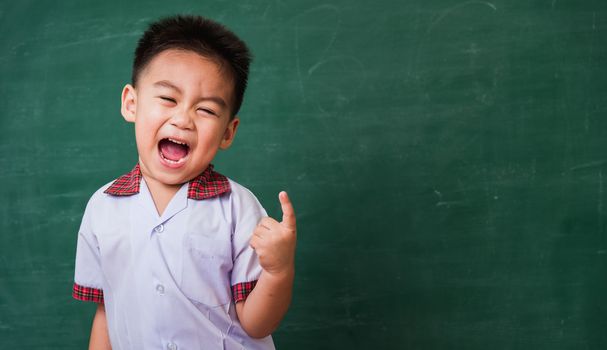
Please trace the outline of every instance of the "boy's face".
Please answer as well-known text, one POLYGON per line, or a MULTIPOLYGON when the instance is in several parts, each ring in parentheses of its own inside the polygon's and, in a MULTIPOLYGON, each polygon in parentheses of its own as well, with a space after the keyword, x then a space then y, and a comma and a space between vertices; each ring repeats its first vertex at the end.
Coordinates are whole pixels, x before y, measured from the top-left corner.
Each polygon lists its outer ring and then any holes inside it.
POLYGON ((135 123, 136 141, 141 169, 146 181, 155 181, 165 185, 180 185, 199 175, 210 164, 218 149, 226 149, 231 145, 239 122, 238 118, 230 119, 233 94, 233 82, 215 61, 201 56, 194 52, 177 50, 166 50, 157 55, 140 74, 136 89, 130 85, 125 86, 122 95, 122 114, 127 121, 135 123))

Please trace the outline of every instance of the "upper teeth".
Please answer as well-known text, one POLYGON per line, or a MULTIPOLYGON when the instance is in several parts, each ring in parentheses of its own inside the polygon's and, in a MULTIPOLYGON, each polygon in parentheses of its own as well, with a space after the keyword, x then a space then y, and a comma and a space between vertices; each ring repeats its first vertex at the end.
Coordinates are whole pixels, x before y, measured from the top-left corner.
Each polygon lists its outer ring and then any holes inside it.
POLYGON ((169 138, 168 140, 175 143, 183 145, 187 145, 186 146, 188 145, 184 142, 182 142, 169 138))

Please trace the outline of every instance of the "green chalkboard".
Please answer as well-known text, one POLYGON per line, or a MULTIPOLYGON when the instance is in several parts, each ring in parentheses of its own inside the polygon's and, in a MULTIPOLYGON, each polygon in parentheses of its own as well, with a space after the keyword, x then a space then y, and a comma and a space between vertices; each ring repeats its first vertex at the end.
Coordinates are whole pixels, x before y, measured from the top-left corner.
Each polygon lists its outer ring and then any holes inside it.
POLYGON ((137 159, 132 126, 124 122, 119 112, 120 90, 129 79, 132 54, 138 37, 150 21, 175 13, 200 13, 225 23, 247 41, 256 56, 235 145, 215 160, 216 169, 251 189, 274 217, 279 214, 277 191, 288 189, 298 212, 299 233, 296 288, 292 308, 274 337, 278 349, 607 349, 607 22, 607 2, 562 0, 476 1, 429 0, 241 1, 65 1, 3 1, 0 5, 0 295, 0 349, 85 349, 95 306, 71 300, 76 235, 86 201, 97 188, 130 169, 137 159))

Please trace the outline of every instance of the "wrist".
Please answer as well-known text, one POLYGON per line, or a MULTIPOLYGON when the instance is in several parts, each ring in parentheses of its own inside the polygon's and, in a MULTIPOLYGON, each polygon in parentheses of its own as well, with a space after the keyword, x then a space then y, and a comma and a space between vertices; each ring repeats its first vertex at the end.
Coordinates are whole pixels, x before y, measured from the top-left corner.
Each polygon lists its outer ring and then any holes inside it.
POLYGON ((294 264, 289 264, 289 265, 284 267, 284 268, 272 270, 263 270, 262 274, 265 278, 263 279, 269 279, 275 281, 291 281, 294 279, 295 269, 294 264))

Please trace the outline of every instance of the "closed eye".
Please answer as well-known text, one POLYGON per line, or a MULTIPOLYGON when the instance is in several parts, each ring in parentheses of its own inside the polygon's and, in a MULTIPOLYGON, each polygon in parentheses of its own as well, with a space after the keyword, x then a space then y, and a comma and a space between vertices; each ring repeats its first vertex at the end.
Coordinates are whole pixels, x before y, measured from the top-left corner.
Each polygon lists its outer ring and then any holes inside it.
POLYGON ((176 103, 176 100, 170 97, 164 96, 160 96, 158 97, 164 101, 166 101, 172 103, 176 103))
POLYGON ((216 113, 213 111, 209 109, 203 108, 198 108, 197 111, 208 114, 215 116, 216 116, 216 113))

